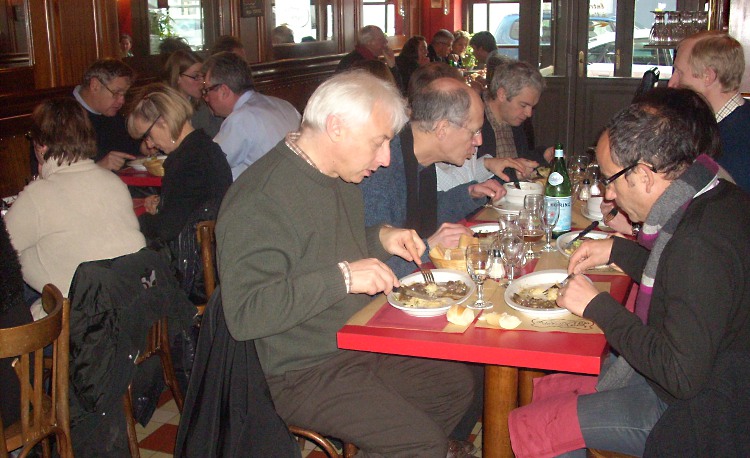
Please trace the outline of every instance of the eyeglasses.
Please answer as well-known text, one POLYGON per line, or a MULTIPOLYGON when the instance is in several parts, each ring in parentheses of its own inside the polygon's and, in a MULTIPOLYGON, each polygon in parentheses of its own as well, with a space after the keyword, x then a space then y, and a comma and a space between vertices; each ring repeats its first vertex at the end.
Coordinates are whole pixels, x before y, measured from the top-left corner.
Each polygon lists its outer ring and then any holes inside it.
POLYGON ((191 80, 196 81, 200 80, 203 76, 202 74, 198 73, 192 75, 185 73, 180 73, 181 76, 184 76, 191 79, 191 80))
POLYGON ((113 97, 117 99, 118 98, 125 98, 127 91, 128 90, 122 91, 114 91, 107 86, 104 82, 100 80, 100 82, 105 89, 110 92, 113 97))
POLYGON ((213 91, 223 84, 224 83, 219 83, 206 87, 205 86, 202 90, 202 94, 205 98, 211 91, 213 91))
POLYGON ((462 129, 464 129, 468 131, 472 134, 472 137, 476 137, 480 135, 481 135, 482 131, 481 127, 475 131, 474 131, 467 127, 457 123, 452 122, 450 123, 462 129))
POLYGON ((606 188, 618 178, 639 165, 643 165, 649 168, 656 173, 656 169, 651 165, 640 162, 637 162, 621 170, 610 177, 604 177, 603 175, 600 181, 606 188))
POLYGON ((151 124, 141 137, 139 142, 143 142, 150 137, 151 132, 157 121, 160 119, 161 115, 159 115, 151 124))

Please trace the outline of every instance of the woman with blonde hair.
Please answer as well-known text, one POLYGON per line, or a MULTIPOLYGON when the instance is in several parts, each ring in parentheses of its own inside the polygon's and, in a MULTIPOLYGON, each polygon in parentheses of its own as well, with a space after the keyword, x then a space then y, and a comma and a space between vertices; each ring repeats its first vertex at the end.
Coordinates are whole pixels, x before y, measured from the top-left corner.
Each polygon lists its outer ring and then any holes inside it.
POLYGON ((203 130, 212 139, 219 131, 223 118, 215 116, 204 101, 201 93, 204 81, 204 76, 201 72, 203 61, 196 53, 186 50, 179 50, 172 53, 165 63, 163 81, 175 89, 189 101, 193 107, 194 111, 191 121, 194 128, 203 130))
POLYGON ((156 83, 143 87, 128 119, 128 131, 132 137, 141 139, 150 148, 157 148, 169 156, 163 162, 164 172, 160 196, 154 195, 146 197, 144 204, 146 211, 139 219, 142 231, 151 245, 167 249, 181 275, 182 286, 195 302, 206 301, 200 286, 199 270, 200 266, 195 239, 195 223, 202 220, 215 219, 221 200, 232 182, 231 170, 221 147, 203 131, 193 127, 190 120, 194 109, 180 93, 164 84, 156 83))
POLYGON ((452 46, 451 54, 448 56, 449 60, 453 61, 459 69, 465 67, 464 59, 466 50, 469 44, 470 36, 467 31, 458 30, 453 33, 454 39, 452 46))
MULTIPOLYGON (((54 284, 67 297, 73 275, 81 262, 113 258, 135 252, 144 247, 145 241, 138 227, 131 197, 125 184, 112 172, 97 165, 93 159, 97 153, 95 133, 86 112, 73 97, 47 100, 37 107, 32 114, 33 124, 30 134, 35 153, 39 163, 39 178, 26 186, 5 216, 5 222, 14 247, 18 251, 25 282, 39 293, 47 282, 54 284)), ((45 316, 40 300, 30 307, 36 320, 45 316)))

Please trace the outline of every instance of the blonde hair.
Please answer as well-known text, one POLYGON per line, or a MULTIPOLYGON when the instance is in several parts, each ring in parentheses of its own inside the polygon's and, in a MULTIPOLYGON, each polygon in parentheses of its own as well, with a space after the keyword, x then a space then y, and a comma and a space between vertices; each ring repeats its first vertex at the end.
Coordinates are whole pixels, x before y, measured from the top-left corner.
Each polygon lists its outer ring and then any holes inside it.
POLYGON ((141 137, 144 132, 139 132, 135 126, 135 120, 139 119, 146 123, 153 123, 160 117, 166 124, 173 139, 178 138, 185 124, 193 116, 193 107, 179 92, 163 83, 153 83, 141 89, 136 98, 137 102, 129 115, 127 125, 129 134, 135 138, 141 137))
POLYGON ((699 77, 703 75, 707 67, 715 71, 724 92, 734 92, 739 89, 745 68, 745 63, 742 45, 735 39, 726 33, 719 31, 706 31, 693 35, 687 39, 696 41, 688 59, 694 77, 699 77))

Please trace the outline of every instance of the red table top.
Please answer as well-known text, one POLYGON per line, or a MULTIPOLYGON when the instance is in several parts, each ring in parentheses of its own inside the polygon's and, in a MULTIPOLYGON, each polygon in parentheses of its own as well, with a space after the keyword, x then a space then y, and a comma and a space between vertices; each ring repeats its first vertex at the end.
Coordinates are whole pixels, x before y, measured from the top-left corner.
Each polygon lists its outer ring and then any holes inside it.
MULTIPOLYGON (((369 327, 365 325, 345 325, 337 334, 338 348, 402 355, 537 369, 592 374, 599 374, 604 355, 609 351, 604 334, 581 334, 558 332, 517 331, 485 328, 478 328, 472 325, 462 334, 408 330, 404 329, 369 327)), ((611 281, 611 295, 624 303, 628 297, 632 282, 629 277, 621 275, 588 275, 594 281, 611 281)), ((390 307, 384 299, 383 307, 390 307)))
POLYGON ((162 187, 162 177, 152 175, 146 171, 139 171, 129 167, 127 167, 116 172, 123 182, 130 186, 145 187, 162 187))

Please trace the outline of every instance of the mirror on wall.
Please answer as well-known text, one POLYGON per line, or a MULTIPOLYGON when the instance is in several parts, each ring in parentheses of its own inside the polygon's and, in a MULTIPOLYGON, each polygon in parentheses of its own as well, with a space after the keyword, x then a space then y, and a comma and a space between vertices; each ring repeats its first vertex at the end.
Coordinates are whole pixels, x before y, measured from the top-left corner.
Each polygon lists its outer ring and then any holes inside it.
POLYGON ((30 45, 29 31, 28 4, 28 0, 0 0, 0 68, 31 66, 29 43, 30 45))
POLYGON ((268 27, 271 32, 271 41, 274 46, 308 42, 332 40, 333 36, 333 6, 331 0, 272 0, 272 14, 269 20, 268 27))
POLYGON ((195 51, 201 51, 205 49, 206 37, 204 12, 201 0, 117 0, 121 57, 152 55, 169 53, 181 47, 188 47, 195 51))

